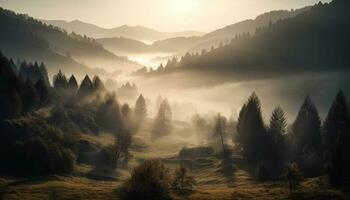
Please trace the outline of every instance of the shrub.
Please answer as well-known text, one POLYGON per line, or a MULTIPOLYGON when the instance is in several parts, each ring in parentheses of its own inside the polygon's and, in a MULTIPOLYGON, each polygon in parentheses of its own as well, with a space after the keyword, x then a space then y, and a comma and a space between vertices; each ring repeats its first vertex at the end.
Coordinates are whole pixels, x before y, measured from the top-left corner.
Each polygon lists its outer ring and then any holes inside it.
POLYGON ((288 183, 290 193, 291 193, 299 186, 302 176, 298 166, 296 163, 289 163, 284 169, 282 173, 281 177, 285 179, 288 183))
POLYGON ((28 116, 14 120, 8 120, 1 122, 0 127, 1 132, 0 135, 0 156, 2 159, 2 163, 0 167, 0 171, 5 174, 16 175, 40 175, 64 173, 69 173, 73 171, 75 157, 73 152, 75 148, 75 141, 72 137, 68 137, 59 130, 47 124, 45 120, 39 117, 28 116))
POLYGON ((171 199, 169 187, 170 185, 169 170, 162 164, 157 160, 149 160, 144 162, 135 168, 134 169, 130 178, 122 186, 119 191, 119 196, 121 200, 143 200, 147 199, 158 200, 167 200, 171 199))
POLYGON ((183 193, 187 191, 192 191, 193 187, 196 183, 196 182, 193 176, 188 175, 188 169, 185 167, 182 166, 175 170, 173 179, 172 184, 172 186, 173 188, 181 193, 183 193))

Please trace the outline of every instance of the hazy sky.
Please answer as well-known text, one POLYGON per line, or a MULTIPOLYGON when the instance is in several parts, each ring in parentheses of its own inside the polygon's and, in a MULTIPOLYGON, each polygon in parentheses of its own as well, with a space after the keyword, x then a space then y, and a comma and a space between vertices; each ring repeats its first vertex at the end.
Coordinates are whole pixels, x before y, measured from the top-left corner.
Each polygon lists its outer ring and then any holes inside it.
MULTIPOLYGON (((244 19, 255 18, 257 15, 270 10, 298 8, 318 2, 320 0, 0 0, 0 6, 22 13, 26 13, 34 17, 44 19, 56 19, 73 20, 77 19, 104 27, 113 27, 125 24, 132 25, 143 25, 164 31, 198 30, 207 32, 244 19)), ((324 3, 330 0, 323 0, 324 3)))

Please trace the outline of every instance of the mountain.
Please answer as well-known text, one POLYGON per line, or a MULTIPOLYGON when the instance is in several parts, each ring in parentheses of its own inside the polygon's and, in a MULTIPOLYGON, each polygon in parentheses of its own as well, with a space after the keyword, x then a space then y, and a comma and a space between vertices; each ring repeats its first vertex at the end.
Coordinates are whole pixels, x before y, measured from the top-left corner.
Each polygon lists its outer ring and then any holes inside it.
POLYGON ((2 28, 1 35, 0 50, 6 55, 10 57, 31 60, 46 61, 49 71, 57 71, 57 68, 68 68, 64 66, 64 64, 71 63, 71 67, 83 65, 78 63, 84 63, 91 68, 98 68, 112 71, 117 70, 132 70, 141 66, 122 57, 117 56, 103 48, 100 44, 96 43, 93 39, 74 34, 69 34, 59 29, 52 26, 48 26, 40 21, 23 14, 17 14, 14 12, 0 8, 0 25, 2 28), (52 70, 50 68, 52 64, 52 70))
POLYGON ((104 38, 96 39, 97 42, 101 44, 107 49, 117 54, 135 54, 152 53, 156 52, 173 53, 184 52, 197 44, 201 41, 200 37, 178 37, 162 40, 157 41, 151 44, 148 44, 132 39, 120 37, 115 37, 111 38, 104 38))
MULTIPOLYGON (((193 72, 197 74, 201 74, 205 73, 212 77, 217 74, 219 81, 238 79, 242 80, 257 79, 290 75, 304 73, 340 71, 349 75, 350 39, 350 14, 348 11, 350 8, 350 2, 345 0, 334 0, 333 2, 324 4, 320 3, 314 6, 308 11, 294 17, 281 20, 267 26, 259 28, 256 34, 251 37, 249 34, 241 35, 235 39, 229 44, 215 49, 177 67, 151 73, 152 74, 161 74, 193 72)), ((201 75, 199 79, 204 78, 201 75)))
MULTIPOLYGON (((220 45, 220 43, 227 43, 238 34, 245 32, 249 32, 250 34, 254 34, 257 28, 266 26, 271 23, 274 23, 280 20, 296 16, 310 9, 310 7, 303 8, 289 11, 287 10, 280 10, 268 12, 258 16, 254 19, 245 20, 211 32, 200 37, 178 37, 155 41, 153 44, 146 46, 146 44, 139 44, 135 46, 136 41, 132 41, 125 38, 107 38, 97 39, 97 41, 107 48, 115 53, 137 53, 162 52, 180 54, 184 54, 187 52, 200 52, 204 49, 209 49, 213 46, 216 47, 220 45)), ((139 36, 125 34, 122 34, 129 38, 139 38, 139 36)), ((124 31, 128 28, 124 27, 124 31)))
POLYGON ((151 42, 158 40, 163 40, 169 38, 178 37, 202 36, 205 33, 194 31, 172 32, 162 32, 142 26, 131 26, 125 25, 109 29, 105 28, 99 27, 95 25, 87 23, 77 20, 72 21, 54 20, 41 20, 48 24, 59 27, 68 31, 69 32, 73 32, 95 38, 101 38, 120 37, 133 39, 135 40, 151 42))
POLYGON ((203 49, 209 49, 213 46, 215 47, 222 43, 228 43, 231 39, 235 37, 236 34, 240 34, 244 32, 248 32, 252 35, 255 34, 256 29, 260 27, 264 27, 272 23, 288 18, 294 17, 308 10, 312 7, 308 6, 300 9, 293 10, 287 11, 289 10, 280 10, 272 11, 262 14, 258 16, 254 19, 250 19, 239 22, 222 28, 211 32, 203 36, 201 43, 195 46, 188 51, 193 52, 199 52, 203 49))

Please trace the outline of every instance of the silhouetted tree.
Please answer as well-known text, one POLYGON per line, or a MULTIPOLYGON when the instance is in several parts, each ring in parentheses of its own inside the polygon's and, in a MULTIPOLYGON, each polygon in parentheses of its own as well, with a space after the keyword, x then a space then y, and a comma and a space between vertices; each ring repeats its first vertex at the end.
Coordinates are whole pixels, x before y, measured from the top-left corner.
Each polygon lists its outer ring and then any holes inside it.
POLYGON ((35 85, 35 88, 39 96, 40 100, 41 103, 43 104, 47 103, 47 102, 49 98, 49 89, 47 85, 44 81, 45 80, 39 79, 35 85))
POLYGON ((307 97, 302 105, 295 121, 292 126, 291 143, 291 152, 293 157, 297 162, 306 176, 312 176, 319 175, 322 171, 322 149, 321 126, 321 121, 317 110, 315 106, 310 97, 307 97))
POLYGON ((224 156, 226 156, 227 150, 224 139, 225 138, 226 130, 226 125, 227 121, 225 117, 223 117, 219 114, 218 114, 215 119, 215 123, 213 133, 214 133, 214 137, 218 137, 220 142, 220 144, 222 148, 222 152, 224 156))
POLYGON ((40 101, 40 97, 35 88, 32 81, 28 79, 27 80, 25 83, 24 88, 21 95, 23 98, 22 102, 23 104, 23 110, 27 112, 28 111, 30 111, 34 109, 38 106, 40 101))
POLYGON ((88 95, 92 94, 93 90, 93 84, 89 76, 87 75, 86 75, 80 85, 78 92, 78 96, 80 97, 84 97, 88 95))
POLYGON ((184 193, 188 191, 192 191, 193 187, 196 183, 196 182, 193 176, 191 176, 188 174, 188 170, 186 167, 182 166, 181 166, 174 171, 174 172, 172 184, 171 184, 172 186, 177 192, 184 193))
POLYGON ((55 89, 66 89, 68 84, 66 77, 61 71, 60 69, 58 73, 59 74, 54 75, 53 78, 53 85, 55 89))
POLYGON ((268 138, 265 127, 262 117, 261 111, 260 102, 256 94, 254 92, 242 108, 240 112, 239 117, 237 128, 238 135, 237 138, 245 160, 252 164, 256 164, 260 161, 266 158, 266 153, 268 138))
POLYGON ((146 102, 142 94, 138 97, 138 98, 135 104, 134 110, 134 114, 135 124, 139 127, 140 125, 145 119, 147 115, 147 107, 146 102))
POLYGON ((93 79, 93 87, 94 91, 101 91, 105 89, 104 85, 100 78, 97 76, 96 75, 93 79))
POLYGON ((78 84, 76 79, 74 75, 70 75, 72 76, 69 78, 68 84, 68 88, 72 91, 76 92, 78 89, 78 84))
POLYGON ((350 153, 350 137, 349 133, 350 127, 350 113, 347 101, 342 91, 339 91, 328 113, 326 120, 324 124, 324 134, 326 150, 326 169, 329 180, 331 184, 340 186, 344 186, 350 179, 350 161, 349 157, 350 153))
POLYGON ((172 114, 170 106, 166 98, 161 104, 158 111, 157 115, 155 119, 152 134, 153 132, 153 138, 155 138, 167 135, 169 133, 170 133, 172 126, 171 127, 172 114))

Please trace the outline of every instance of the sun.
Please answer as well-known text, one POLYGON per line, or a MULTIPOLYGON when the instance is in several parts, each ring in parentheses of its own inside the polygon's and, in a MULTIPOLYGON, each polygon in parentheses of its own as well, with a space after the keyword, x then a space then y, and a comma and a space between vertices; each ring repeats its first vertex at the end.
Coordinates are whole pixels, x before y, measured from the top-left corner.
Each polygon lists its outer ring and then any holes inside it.
POLYGON ((196 6, 196 1, 194 0, 169 0, 169 5, 171 9, 172 10, 177 13, 188 13, 194 10, 196 6))

